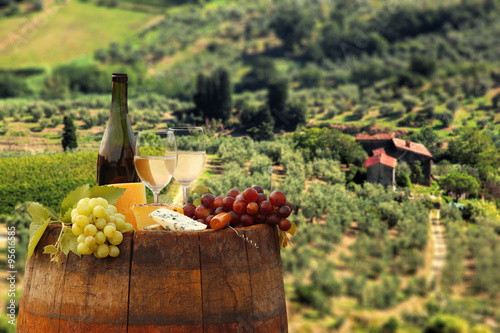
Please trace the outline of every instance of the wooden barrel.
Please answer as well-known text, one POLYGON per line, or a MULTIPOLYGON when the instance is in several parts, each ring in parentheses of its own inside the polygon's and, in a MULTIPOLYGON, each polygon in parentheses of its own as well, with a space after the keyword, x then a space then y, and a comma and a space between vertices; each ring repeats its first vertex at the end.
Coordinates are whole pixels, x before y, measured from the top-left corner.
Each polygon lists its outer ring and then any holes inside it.
POLYGON ((120 248, 121 254, 116 258, 97 259, 93 255, 80 258, 72 253, 59 266, 50 260, 50 256, 42 253, 44 246, 55 243, 60 231, 60 227, 49 225, 34 254, 27 263, 18 320, 18 332, 287 332, 287 319, 281 261, 276 229, 267 225, 257 225, 237 230, 258 244, 258 249, 240 238, 230 229, 216 231, 206 230, 201 232, 181 231, 140 231, 126 233, 120 248))

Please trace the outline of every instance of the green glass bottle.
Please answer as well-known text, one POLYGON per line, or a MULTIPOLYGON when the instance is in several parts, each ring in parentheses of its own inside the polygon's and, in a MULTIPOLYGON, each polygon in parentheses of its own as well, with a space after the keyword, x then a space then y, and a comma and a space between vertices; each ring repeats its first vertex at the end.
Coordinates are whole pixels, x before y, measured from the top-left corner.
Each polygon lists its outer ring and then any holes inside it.
POLYGON ((100 185, 122 183, 140 182, 134 164, 134 152, 135 138, 131 126, 128 114, 127 97, 127 74, 112 74, 112 101, 110 115, 100 146, 97 163, 97 184, 100 185))

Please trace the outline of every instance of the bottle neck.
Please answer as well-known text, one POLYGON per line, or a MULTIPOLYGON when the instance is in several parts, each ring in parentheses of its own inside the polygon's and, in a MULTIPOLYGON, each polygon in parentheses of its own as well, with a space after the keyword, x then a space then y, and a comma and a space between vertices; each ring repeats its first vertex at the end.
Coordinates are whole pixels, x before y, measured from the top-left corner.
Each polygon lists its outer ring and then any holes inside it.
POLYGON ((118 118, 119 119, 125 119, 128 113, 127 100, 127 82, 112 82, 112 100, 110 116, 110 120, 118 118))

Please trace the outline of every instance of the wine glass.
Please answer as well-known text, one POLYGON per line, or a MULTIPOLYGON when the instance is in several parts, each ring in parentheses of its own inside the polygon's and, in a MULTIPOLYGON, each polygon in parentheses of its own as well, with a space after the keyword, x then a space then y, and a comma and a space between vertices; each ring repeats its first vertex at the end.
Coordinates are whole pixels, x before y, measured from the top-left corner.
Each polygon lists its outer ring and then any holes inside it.
POLYGON ((138 174, 143 182, 153 193, 154 199, 154 203, 158 203, 159 192, 169 183, 176 168, 177 164, 177 149, 175 136, 173 131, 168 130, 166 131, 142 131, 138 133, 135 148, 134 164, 138 174))
POLYGON ((176 180, 181 184, 183 192, 183 201, 186 205, 189 185, 199 177, 203 170, 206 157, 206 147, 204 130, 200 127, 174 127, 168 129, 174 132, 177 144, 177 167, 173 175, 176 180))

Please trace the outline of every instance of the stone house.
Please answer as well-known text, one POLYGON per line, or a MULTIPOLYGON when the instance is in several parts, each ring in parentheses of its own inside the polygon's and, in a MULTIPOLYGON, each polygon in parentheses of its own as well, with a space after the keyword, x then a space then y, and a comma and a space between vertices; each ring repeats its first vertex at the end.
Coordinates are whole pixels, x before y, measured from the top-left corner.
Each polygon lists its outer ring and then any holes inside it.
POLYGON ((385 152, 384 148, 380 148, 373 151, 373 156, 367 158, 365 162, 365 167, 367 170, 367 181, 371 183, 377 183, 381 184, 385 186, 389 186, 395 189, 395 169, 397 164, 397 160, 395 158, 388 156, 385 152))
MULTIPOLYGON (((372 135, 364 133, 356 134, 356 141, 360 143, 365 151, 373 157, 379 149, 383 148, 384 154, 396 159, 399 162, 405 162, 410 165, 414 165, 417 161, 419 162, 422 170, 422 178, 417 179, 417 183, 422 185, 429 186, 431 185, 431 174, 432 156, 425 146, 421 144, 412 142, 408 140, 395 139, 394 134, 380 134, 372 135)), ((387 179, 386 183, 390 181, 387 179)))

